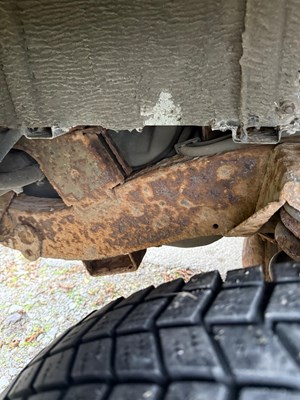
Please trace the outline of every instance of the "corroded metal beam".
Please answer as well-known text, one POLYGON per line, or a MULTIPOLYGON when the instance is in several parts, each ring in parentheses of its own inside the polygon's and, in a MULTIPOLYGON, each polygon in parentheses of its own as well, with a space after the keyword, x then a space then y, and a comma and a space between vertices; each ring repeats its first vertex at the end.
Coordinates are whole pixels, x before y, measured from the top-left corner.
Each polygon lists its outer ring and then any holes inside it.
POLYGON ((248 236, 255 233, 277 212, 287 203, 296 210, 300 210, 300 145, 299 138, 294 138, 295 142, 291 143, 287 142, 276 146, 271 153, 267 168, 264 172, 264 176, 259 197, 255 208, 255 212, 248 218, 229 232, 227 236, 248 236))
POLYGON ((36 159, 45 175, 60 195, 62 199, 38 199, 21 195, 13 200, 7 212, 12 223, 10 237, 3 244, 22 251, 25 256, 34 260, 39 256, 69 259, 94 260, 109 258, 138 251, 149 247, 202 236, 226 235, 243 222, 252 216, 256 209, 273 146, 253 146, 213 156, 190 159, 176 156, 126 178, 122 169, 111 152, 100 139, 96 127, 85 130, 74 130, 70 133, 51 141, 29 141, 25 139, 20 143, 20 147, 36 159))

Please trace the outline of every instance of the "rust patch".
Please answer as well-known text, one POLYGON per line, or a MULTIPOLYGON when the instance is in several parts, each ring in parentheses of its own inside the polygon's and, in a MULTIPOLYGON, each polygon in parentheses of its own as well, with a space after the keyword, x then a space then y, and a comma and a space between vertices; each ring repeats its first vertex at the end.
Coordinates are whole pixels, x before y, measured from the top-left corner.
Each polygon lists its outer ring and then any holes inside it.
POLYGON ((270 158, 268 163, 268 167, 264 172, 264 179, 259 197, 253 215, 252 215, 234 228, 229 231, 226 236, 247 236, 256 233, 263 225, 267 223, 274 214, 287 202, 297 210, 300 210, 300 143, 284 143, 275 147, 273 152, 270 153, 270 158))
POLYGON ((126 177, 130 175, 131 174, 133 170, 127 163, 123 157, 120 153, 114 142, 111 137, 107 131, 100 133, 103 138, 103 139, 116 159, 124 172, 124 174, 126 177))
MULTIPOLYGON (((60 137, 53 141, 24 141, 19 145, 38 160, 46 176, 62 197, 63 202, 56 199, 29 199, 23 194, 12 202, 9 214, 15 226, 21 223, 32 226, 39 234, 41 241, 41 255, 46 257, 87 260, 97 260, 116 257, 123 254, 130 254, 149 247, 202 236, 225 235, 231 230, 253 214, 261 191, 261 187, 270 155, 273 150, 272 146, 254 146, 212 156, 192 159, 176 156, 131 176, 126 180, 97 136, 90 131, 85 134, 75 129, 71 134, 60 137), (80 177, 74 178, 74 169, 80 172, 80 177), (63 147, 64 152, 59 151, 63 147)), ((15 236, 12 247, 19 249, 22 245, 15 236)))
POLYGON ((123 254, 132 255, 146 248, 198 237, 215 235, 242 236, 255 234, 286 201, 296 210, 300 209, 300 168, 299 164, 300 144, 285 143, 278 146, 253 146, 212 156, 191 159, 176 156, 124 179, 126 166, 118 167, 116 157, 98 137, 99 129, 90 128, 82 130, 77 129, 52 141, 30 141, 23 139, 18 146, 32 155, 39 163, 46 176, 61 196, 61 200, 32 198, 21 195, 11 201, 10 207, 5 214, 11 238, 3 243, 22 251, 24 255, 33 259, 38 256, 95 261, 89 268, 108 272, 109 268, 122 269, 121 264, 128 266, 129 259, 119 258, 123 254))
POLYGON ((19 142, 18 148, 27 152, 37 160, 42 170, 67 206, 77 205, 77 207, 88 208, 90 205, 100 201, 110 195, 113 187, 124 182, 124 178, 122 173, 113 159, 99 139, 97 135, 98 130, 90 128, 83 133, 81 130, 75 130, 68 134, 57 138, 51 142, 42 140, 30 141, 24 139, 19 142))
POLYGON ((28 225, 19 225, 14 229, 12 241, 18 242, 18 250, 20 250, 25 257, 31 261, 37 260, 41 255, 41 241, 39 237, 38 232, 32 227, 28 225))
POLYGON ((296 237, 286 228, 282 222, 279 222, 276 227, 275 230, 275 237, 279 247, 287 254, 293 259, 298 262, 300 262, 300 240, 296 237))
POLYGON ((9 207, 15 195, 15 193, 11 191, 1 196, 0 197, 0 241, 3 241, 10 236, 13 228, 13 224, 11 219, 9 215, 7 213, 9 207))
MULTIPOLYGON (((0 232, 4 244, 22 251, 25 256, 33 260, 40 256, 58 258, 86 260, 86 266, 94 274, 104 274, 137 268, 145 248, 205 236, 244 236, 253 235, 270 225, 269 220, 286 202, 298 212, 300 208, 300 163, 300 143, 286 143, 276 146, 253 146, 211 156, 191 159, 177 156, 165 160, 124 179, 131 171, 118 155, 101 128, 75 128, 68 134, 51 141, 30 141, 23 138, 17 146, 32 155, 39 163, 45 175, 60 195, 61 199, 38 199, 23 195, 9 199, 10 207, 2 208, 0 232), (104 135, 106 143, 99 139, 99 134, 104 135)), ((257 259, 266 260, 266 249, 262 247, 261 236, 248 245, 248 259, 253 258, 255 249, 257 259)), ((292 222, 284 213, 281 221, 295 234, 299 231, 299 225, 292 222)), ((278 241, 285 246, 287 236, 280 224, 277 228, 278 241)), ((288 250, 297 256, 298 247, 291 241, 288 250)))
POLYGON ((15 193, 11 191, 1 196, 0 197, 0 223, 1 221, 1 220, 4 215, 9 207, 10 204, 15 195, 15 193))
POLYGON ((270 281, 271 279, 269 271, 269 263, 271 259, 278 251, 278 247, 276 243, 273 243, 264 238, 261 235, 257 234, 251 236, 244 239, 242 259, 243 267, 246 268, 258 265, 260 265, 263 267, 264 275, 266 280, 270 281))
POLYGON ((294 218, 287 212, 286 212, 284 208, 283 207, 280 211, 280 215, 282 222, 288 230, 290 230, 293 234, 295 236, 299 239, 300 239, 300 222, 294 218))

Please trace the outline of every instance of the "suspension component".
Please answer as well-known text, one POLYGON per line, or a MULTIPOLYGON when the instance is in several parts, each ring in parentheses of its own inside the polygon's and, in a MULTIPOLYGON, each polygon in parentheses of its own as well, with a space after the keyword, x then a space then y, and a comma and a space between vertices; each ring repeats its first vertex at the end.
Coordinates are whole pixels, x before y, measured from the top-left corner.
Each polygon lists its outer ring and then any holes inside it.
POLYGON ((43 179, 44 175, 41 171, 37 163, 32 160, 28 155, 21 151, 11 150, 5 157, 0 165, 0 196, 10 191, 13 191, 17 193, 21 193, 23 191, 23 187, 39 181, 43 179))
POLYGON ((280 215, 281 221, 277 225, 275 231, 275 237, 278 244, 281 249, 293 259, 300 262, 300 217, 300 212, 293 207, 292 208, 287 202, 280 211, 280 215))
POLYGON ((16 148, 31 155, 38 163, 43 173, 57 192, 59 198, 34 198, 23 193, 13 199, 5 214, 9 222, 9 232, 0 239, 5 245, 22 251, 25 256, 33 260, 39 256, 83 260, 93 273, 103 273, 129 266, 127 254, 131 255, 149 247, 202 237, 215 236, 251 236, 257 233, 274 234, 275 225, 269 224, 270 219, 287 203, 296 210, 300 210, 300 168, 299 164, 300 144, 296 142, 277 145, 251 146, 204 157, 191 158, 176 156, 168 158, 153 166, 134 172, 123 163, 117 149, 112 147, 113 143, 108 143, 101 127, 75 128, 67 134, 50 141, 21 139, 16 148))

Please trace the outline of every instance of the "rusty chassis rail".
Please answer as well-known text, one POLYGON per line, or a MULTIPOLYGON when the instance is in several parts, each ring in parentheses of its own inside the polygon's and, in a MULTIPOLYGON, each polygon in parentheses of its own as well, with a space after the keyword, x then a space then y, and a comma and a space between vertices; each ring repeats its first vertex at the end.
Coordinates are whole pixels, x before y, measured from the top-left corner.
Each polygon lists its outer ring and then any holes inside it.
POLYGON ((294 209, 300 210, 300 168, 299 163, 300 143, 285 143, 277 145, 252 145, 244 148, 207 157, 188 158, 175 156, 133 175, 106 139, 102 128, 95 128, 74 129, 70 133, 50 141, 21 139, 17 147, 27 152, 39 163, 41 169, 62 199, 50 199, 36 198, 20 195, 9 199, 8 207, 3 212, 0 228, 0 240, 5 245, 19 250, 30 260, 45 257, 99 261, 96 273, 100 274, 106 263, 101 260, 109 259, 106 264, 112 266, 106 272, 116 266, 121 270, 120 255, 128 268, 128 260, 138 259, 134 269, 138 266, 144 249, 196 237, 217 235, 230 236, 248 236, 256 234, 287 201, 294 209))

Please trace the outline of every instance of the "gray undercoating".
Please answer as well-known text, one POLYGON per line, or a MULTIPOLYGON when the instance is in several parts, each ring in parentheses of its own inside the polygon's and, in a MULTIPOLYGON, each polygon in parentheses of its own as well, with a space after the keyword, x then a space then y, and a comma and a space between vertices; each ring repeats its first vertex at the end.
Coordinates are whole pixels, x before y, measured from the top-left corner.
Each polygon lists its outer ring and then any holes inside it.
POLYGON ((56 125, 68 127, 83 124, 97 124, 114 129, 131 129, 149 125, 211 125, 224 128, 243 122, 247 125, 296 125, 299 114, 299 101, 300 31, 298 23, 300 15, 300 0, 187 0, 145 1, 113 0, 86 1, 82 0, 0 0, 0 126, 51 126, 56 125))
POLYGON ((300 0, 295 0, 248 0, 245 22, 245 31, 243 35, 243 55, 240 62, 242 71, 241 106, 241 122, 267 126, 279 125, 292 131, 294 127, 299 130, 300 102, 300 30, 299 26, 300 12, 300 0))

